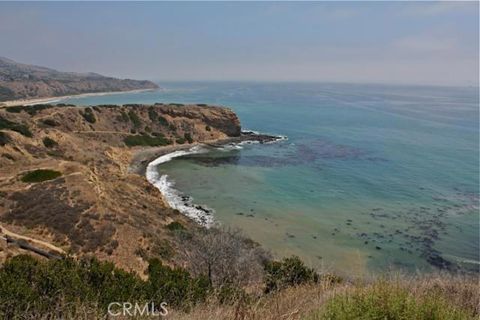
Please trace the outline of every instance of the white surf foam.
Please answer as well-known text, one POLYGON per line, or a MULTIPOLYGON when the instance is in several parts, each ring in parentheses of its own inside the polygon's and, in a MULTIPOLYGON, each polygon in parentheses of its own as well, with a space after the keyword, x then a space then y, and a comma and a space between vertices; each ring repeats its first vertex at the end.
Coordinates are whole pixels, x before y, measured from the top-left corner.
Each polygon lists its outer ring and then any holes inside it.
MULTIPOLYGON (((160 174, 158 170, 158 166, 177 157, 192 154, 206 153, 208 150, 199 146, 195 146, 187 150, 181 150, 166 154, 161 156, 149 163, 146 169, 146 179, 152 184, 162 193, 170 207, 178 210, 183 214, 187 216, 203 226, 209 227, 214 224, 214 210, 203 205, 197 205, 193 203, 192 198, 184 195, 181 192, 174 188, 175 183, 165 175, 160 174)), ((228 151, 239 149, 243 149, 243 145, 256 144, 260 143, 259 141, 251 140, 247 140, 239 143, 231 143, 217 148, 217 150, 228 151)), ((278 136, 276 140, 266 143, 273 143, 289 139, 285 136, 278 136)), ((248 132, 254 132, 254 134, 259 134, 258 132, 250 131, 248 132)))
POLYGON ((276 143, 281 141, 285 141, 288 140, 288 137, 283 135, 279 135, 275 136, 278 137, 274 140, 269 142, 264 142, 267 144, 276 143))
POLYGON ((218 150, 222 151, 226 151, 239 150, 244 148, 239 144, 231 143, 218 147, 215 148, 218 150))
POLYGON ((226 144, 222 146, 216 148, 217 150, 224 151, 240 150, 244 148, 243 147, 244 145, 257 144, 260 142, 258 141, 251 140, 247 140, 237 143, 232 143, 226 144))
POLYGON ((146 179, 152 184, 162 193, 170 207, 178 210, 183 214, 200 224, 206 227, 210 227, 214 222, 213 214, 214 210, 202 205, 202 206, 193 204, 191 197, 185 196, 179 191, 174 188, 174 181, 169 180, 167 175, 160 174, 158 170, 158 166, 175 158, 181 156, 208 152, 209 151, 198 146, 195 146, 188 150, 182 150, 163 155, 148 164, 146 171, 146 179))
POLYGON ((242 133, 254 133, 252 134, 259 135, 260 133, 260 132, 253 130, 248 129, 244 129, 243 128, 242 133))
MULTIPOLYGON (((217 146, 217 150, 224 151, 239 150, 243 149, 243 145, 258 144, 261 142, 257 140, 244 140, 244 141, 237 143, 231 143, 218 147, 217 146)), ((268 142, 264 142, 264 144, 270 144, 282 141, 288 140, 288 136, 281 135, 265 134, 276 137, 277 138, 273 140, 268 142)), ((263 133, 261 133, 257 131, 251 130, 242 130, 242 133, 251 133, 255 135, 259 135, 263 133)))

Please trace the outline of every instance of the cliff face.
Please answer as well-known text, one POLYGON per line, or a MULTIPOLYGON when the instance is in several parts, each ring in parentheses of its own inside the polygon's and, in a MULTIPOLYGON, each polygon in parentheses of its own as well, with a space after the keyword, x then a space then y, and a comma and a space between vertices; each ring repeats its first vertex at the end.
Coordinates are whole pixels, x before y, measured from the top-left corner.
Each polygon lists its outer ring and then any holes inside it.
POLYGON ((163 113, 173 118, 200 119, 207 125, 216 128, 229 136, 235 137, 240 135, 241 131, 239 120, 236 115, 231 110, 223 108, 205 108, 205 106, 192 106, 188 108, 179 108, 172 105, 165 105, 161 107, 163 113))
MULTIPOLYGON (((173 146, 222 139, 241 134, 239 119, 230 109, 217 107, 166 105, 151 105, 102 106, 90 107, 58 106, 43 105, 28 107, 0 108, 0 226, 11 231, 47 242, 78 255, 92 253, 102 259, 107 259, 128 270, 142 271, 149 256, 162 256, 166 261, 170 259, 176 245, 175 240, 165 227, 170 223, 177 220, 189 228, 196 228, 195 224, 178 212, 167 206, 158 190, 149 184, 144 177, 129 172, 129 165, 136 151, 143 150, 149 146, 173 146), (61 176, 41 182, 24 182, 26 173, 40 169, 46 169, 58 171, 61 176)), ((0 259, 10 253, 4 249, 0 254, 0 259)))
POLYGON ((34 98, 51 97, 87 93, 120 91, 124 91, 140 89, 154 89, 159 87, 155 83, 148 81, 143 81, 127 79, 119 79, 108 77, 93 73, 81 74, 83 73, 62 72, 47 68, 37 66, 22 64, 16 62, 5 58, 0 58, 0 101, 34 98))

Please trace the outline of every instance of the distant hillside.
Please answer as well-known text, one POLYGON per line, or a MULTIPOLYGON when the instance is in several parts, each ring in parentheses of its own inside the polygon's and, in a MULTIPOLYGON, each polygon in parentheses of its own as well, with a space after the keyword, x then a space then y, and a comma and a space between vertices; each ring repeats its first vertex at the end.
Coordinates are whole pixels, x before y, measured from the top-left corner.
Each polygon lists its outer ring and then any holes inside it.
POLYGON ((83 73, 63 72, 43 67, 18 63, 9 59, 0 57, 0 101, 5 101, 21 99, 50 97, 79 94, 101 92, 126 91, 140 89, 154 89, 159 87, 156 84, 150 81, 143 80, 119 79, 104 76, 94 73, 83 73))

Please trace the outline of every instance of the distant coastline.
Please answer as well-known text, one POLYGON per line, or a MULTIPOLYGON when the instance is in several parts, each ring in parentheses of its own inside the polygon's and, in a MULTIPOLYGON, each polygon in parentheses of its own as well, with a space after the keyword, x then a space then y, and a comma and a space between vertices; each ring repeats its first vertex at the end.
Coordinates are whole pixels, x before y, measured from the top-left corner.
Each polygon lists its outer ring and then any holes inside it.
POLYGON ((20 99, 0 102, 0 107, 7 107, 21 105, 26 105, 47 104, 57 102, 67 99, 74 98, 79 98, 97 96, 109 95, 127 93, 136 93, 159 90, 150 88, 148 89, 139 89, 119 91, 110 91, 102 92, 84 93, 80 94, 59 96, 39 98, 24 99, 20 99))

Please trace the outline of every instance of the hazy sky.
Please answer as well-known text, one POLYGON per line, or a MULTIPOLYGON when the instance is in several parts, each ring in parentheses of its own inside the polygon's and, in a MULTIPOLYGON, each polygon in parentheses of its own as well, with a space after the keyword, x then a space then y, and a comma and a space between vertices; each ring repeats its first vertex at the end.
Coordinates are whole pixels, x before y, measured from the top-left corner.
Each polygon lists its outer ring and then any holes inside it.
POLYGON ((466 85, 478 85, 479 62, 478 3, 439 2, 325 2, 321 3, 301 2, 244 2, 240 3, 216 2, 201 3, 197 2, 157 3, 148 2, 94 3, 40 2, 30 3, 0 2, 0 55, 21 62, 36 64, 67 71, 92 71, 113 76, 165 80, 267 80, 290 81, 301 80, 357 82, 412 83, 466 85))

